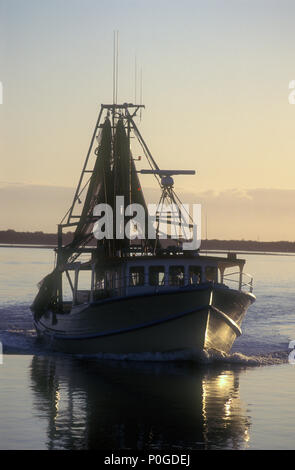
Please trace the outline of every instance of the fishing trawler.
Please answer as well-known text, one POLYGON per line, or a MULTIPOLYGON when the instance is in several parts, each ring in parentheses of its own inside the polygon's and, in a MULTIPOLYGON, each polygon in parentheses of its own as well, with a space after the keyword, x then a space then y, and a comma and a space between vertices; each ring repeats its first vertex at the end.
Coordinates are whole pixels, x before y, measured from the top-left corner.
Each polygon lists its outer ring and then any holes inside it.
MULTIPOLYGON (((241 323, 248 308, 255 300, 252 277, 242 272, 246 261, 231 253, 226 256, 203 256, 195 243, 187 243, 182 235, 174 238, 171 234, 172 226, 176 224, 176 232, 182 224, 166 216, 166 227, 170 228, 169 234, 164 234, 161 225, 163 221, 163 207, 169 203, 176 209, 176 215, 180 218, 183 213, 181 201, 174 191, 174 174, 195 174, 188 170, 164 170, 159 168, 140 132, 135 120, 144 105, 124 104, 105 104, 101 106, 86 158, 71 207, 58 227, 58 242, 55 266, 52 272, 40 282, 39 291, 31 307, 37 332, 55 350, 77 354, 113 353, 117 354, 169 352, 179 350, 213 350, 229 352, 236 337, 241 335, 241 323), (151 219, 138 175, 152 174, 158 181, 161 192, 160 200, 152 220, 152 230, 146 228, 151 219), (137 170, 131 147, 131 140, 135 136, 150 168, 137 170), (140 222, 132 218, 131 205, 144 210, 140 222), (65 245, 63 238, 63 231, 75 228, 72 241, 65 245)), ((190 216, 185 220, 192 240, 199 229, 190 216)))

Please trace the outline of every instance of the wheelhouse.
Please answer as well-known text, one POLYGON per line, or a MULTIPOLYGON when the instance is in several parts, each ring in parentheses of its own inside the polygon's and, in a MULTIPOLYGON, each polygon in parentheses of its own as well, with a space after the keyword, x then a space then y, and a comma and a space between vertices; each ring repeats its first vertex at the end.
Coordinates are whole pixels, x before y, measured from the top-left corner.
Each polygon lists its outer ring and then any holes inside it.
POLYGON ((230 288, 252 292, 253 288, 253 280, 251 276, 243 272, 245 260, 237 258, 235 254, 230 253, 225 257, 204 256, 200 255, 190 257, 174 255, 166 256, 129 256, 125 258, 118 258, 108 259, 106 263, 97 262, 93 252, 87 262, 77 262, 67 266, 65 273, 71 289, 73 298, 73 304, 77 305, 112 297, 133 296, 170 291, 181 288, 185 289, 196 288, 203 283, 212 283, 225 285, 230 288), (83 283, 85 272, 89 272, 87 282, 83 283), (83 284, 92 287, 87 289, 83 288, 83 284), (75 274, 70 274, 71 270, 75 274))

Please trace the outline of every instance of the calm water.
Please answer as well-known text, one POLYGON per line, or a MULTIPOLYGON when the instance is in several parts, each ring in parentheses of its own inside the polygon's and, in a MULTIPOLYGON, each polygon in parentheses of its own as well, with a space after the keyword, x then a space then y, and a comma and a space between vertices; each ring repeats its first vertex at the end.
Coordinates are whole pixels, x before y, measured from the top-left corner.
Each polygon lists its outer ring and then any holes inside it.
POLYGON ((122 357, 111 360, 101 357, 85 359, 51 353, 36 341, 29 306, 37 291, 36 283, 52 269, 53 257, 52 251, 44 249, 0 248, 0 337, 4 351, 3 363, 0 367, 0 449, 117 449, 181 451, 195 449, 295 449, 295 367, 288 362, 288 343, 295 338, 295 288, 295 257, 247 255, 247 272, 254 274, 257 301, 249 310, 243 325, 243 335, 236 341, 231 355, 223 357, 204 357, 202 361, 180 361, 186 358, 185 354, 157 356, 158 362, 152 361, 153 357, 147 355, 132 361, 122 357))

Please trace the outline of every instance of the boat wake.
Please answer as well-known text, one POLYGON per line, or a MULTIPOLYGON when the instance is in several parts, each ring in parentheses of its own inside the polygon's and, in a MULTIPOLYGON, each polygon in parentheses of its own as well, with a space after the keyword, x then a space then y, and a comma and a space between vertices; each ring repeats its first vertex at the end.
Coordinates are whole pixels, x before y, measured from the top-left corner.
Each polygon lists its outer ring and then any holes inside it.
MULTIPOLYGON (((280 364, 286 363, 288 359, 288 351, 276 351, 271 353, 256 355, 247 355, 237 352, 230 354, 223 353, 216 351, 206 351, 186 350, 178 350, 174 351, 149 353, 150 352, 140 353, 117 354, 103 353, 86 356, 90 358, 95 358, 99 360, 129 361, 148 362, 189 362, 207 365, 222 364, 223 363, 242 366, 258 366, 280 364)), ((85 355, 76 355, 80 358, 85 358, 85 355)))
POLYGON ((4 354, 34 354, 40 351, 38 340, 37 342, 37 337, 33 324, 31 311, 28 304, 14 304, 12 305, 6 305, 0 309, 0 340, 4 354))
POLYGON ((0 341, 1 341, 4 354, 36 354, 38 347, 38 342, 35 334, 33 331, 27 332, 29 331, 8 331, 2 332, 1 330, 0 335, 0 341))
MULTIPOLYGON (((73 355, 79 358, 86 358, 107 361, 157 362, 189 362, 207 365, 227 364, 243 366, 257 366, 281 364, 288 362, 288 357, 289 351, 276 351, 268 353, 256 355, 248 355, 237 352, 230 354, 223 353, 216 351, 178 350, 166 352, 155 352, 116 354, 112 353, 100 353, 92 355, 73 355)), ((56 355, 61 353, 52 353, 41 340, 38 339, 34 330, 14 330, 12 331, 4 331, 0 332, 0 340, 2 344, 4 354, 42 354, 46 355, 51 354, 56 355)))

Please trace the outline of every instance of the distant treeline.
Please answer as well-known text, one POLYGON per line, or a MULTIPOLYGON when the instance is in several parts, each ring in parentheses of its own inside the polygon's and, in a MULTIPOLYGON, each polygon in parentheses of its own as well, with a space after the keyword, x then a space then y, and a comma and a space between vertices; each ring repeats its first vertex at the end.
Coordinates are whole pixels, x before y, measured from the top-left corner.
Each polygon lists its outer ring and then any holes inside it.
MULTIPOLYGON (((4 244, 8 244, 43 245, 48 245, 57 246, 57 234, 42 233, 42 231, 34 232, 19 232, 10 229, 5 231, 0 231, 0 243, 4 244)), ((73 237, 73 233, 69 232, 63 235, 63 239, 64 243, 70 243, 73 237)))
MULTIPOLYGON (((201 246, 201 250, 216 250, 249 251, 276 252, 291 252, 295 253, 295 242, 286 241, 268 242, 245 240, 221 240, 214 239, 210 240, 202 240, 201 246)), ((0 244, 48 245, 57 246, 57 234, 44 233, 40 231, 36 232, 18 232, 12 229, 4 231, 0 231, 0 244)), ((72 231, 67 233, 63 234, 63 243, 66 244, 71 242, 73 237, 72 231)))
POLYGON ((221 240, 214 239, 210 240, 203 240, 201 243, 201 250, 216 250, 249 251, 276 252, 295 252, 295 242, 287 241, 279 241, 269 242, 245 240, 221 240))

